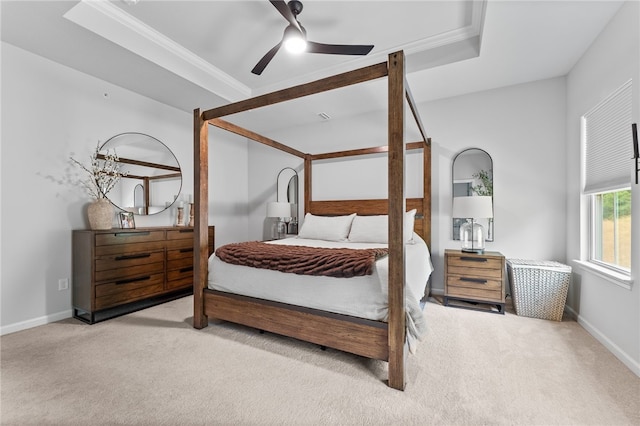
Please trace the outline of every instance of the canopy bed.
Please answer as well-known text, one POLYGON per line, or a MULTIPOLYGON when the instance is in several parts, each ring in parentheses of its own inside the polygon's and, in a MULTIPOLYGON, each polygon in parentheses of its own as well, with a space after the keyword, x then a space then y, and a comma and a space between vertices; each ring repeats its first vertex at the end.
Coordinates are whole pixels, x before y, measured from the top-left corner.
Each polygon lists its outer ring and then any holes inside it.
POLYGON ((241 101, 202 112, 198 108, 194 112, 194 175, 196 211, 195 215, 196 249, 194 253, 194 313, 193 326, 199 329, 207 327, 209 319, 224 320, 287 336, 371 358, 388 361, 388 385, 393 388, 403 390, 405 386, 405 366, 407 351, 407 309, 405 281, 405 268, 407 245, 405 230, 407 210, 415 210, 415 233, 430 246, 431 212, 431 162, 430 141, 427 137, 405 78, 405 54, 401 51, 389 54, 388 61, 301 85, 241 101), (212 289, 208 282, 209 275, 208 236, 208 128, 209 124, 304 159, 304 213, 320 217, 350 215, 387 215, 388 239, 385 271, 388 285, 386 321, 369 319, 212 289), (307 154, 224 120, 221 117, 368 81, 387 77, 388 95, 388 146, 318 154, 307 154), (381 153, 388 152, 388 199, 317 201, 313 199, 312 182, 313 161, 381 153), (406 199, 404 176, 406 150, 421 150, 423 154, 423 197, 406 199), (409 106, 416 124, 422 137, 422 141, 405 144, 405 98, 409 106))

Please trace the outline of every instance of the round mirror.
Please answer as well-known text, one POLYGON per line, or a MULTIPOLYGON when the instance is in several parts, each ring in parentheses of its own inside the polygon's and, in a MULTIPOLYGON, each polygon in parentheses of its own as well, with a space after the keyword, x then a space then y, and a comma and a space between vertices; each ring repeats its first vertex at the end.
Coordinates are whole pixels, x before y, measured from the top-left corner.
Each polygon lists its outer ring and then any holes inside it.
POLYGON ((141 215, 148 215, 161 212, 173 204, 180 193, 182 184, 181 168, 176 157, 168 147, 156 138, 142 133, 129 132, 116 135, 109 139, 100 147, 100 151, 104 153, 108 151, 117 155, 121 164, 121 170, 126 174, 108 194, 109 200, 119 209, 141 215))
MULTIPOLYGON (((462 151, 454 157, 452 167, 452 197, 483 196, 493 196, 493 165, 491 156, 484 150, 476 148, 471 148, 462 151)), ((486 231, 486 241, 494 241, 494 219, 480 218, 478 220, 483 226, 486 231)), ((460 240, 459 232, 461 224, 468 220, 465 218, 453 218, 453 240, 460 240)))

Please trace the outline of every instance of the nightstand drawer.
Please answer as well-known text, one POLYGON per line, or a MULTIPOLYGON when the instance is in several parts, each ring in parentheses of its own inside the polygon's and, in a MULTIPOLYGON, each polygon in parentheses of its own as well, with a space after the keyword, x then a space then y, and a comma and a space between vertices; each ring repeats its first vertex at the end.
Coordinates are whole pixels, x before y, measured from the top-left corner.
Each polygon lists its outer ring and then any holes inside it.
POLYGON ((469 288, 484 289, 497 290, 501 290, 502 286, 501 276, 497 276, 496 279, 486 279, 482 277, 473 276, 475 277, 452 275, 447 275, 447 285, 451 286, 469 288))
POLYGON ((462 270, 469 268, 491 270, 495 271, 496 270, 500 271, 502 267, 502 261, 499 259, 483 257, 476 255, 472 256, 458 255, 447 257, 447 264, 449 269, 453 271, 453 268, 462 268, 462 270))
POLYGON ((453 287, 453 286, 448 288, 447 295, 450 297, 456 297, 464 299, 479 300, 493 301, 497 301, 501 300, 501 290, 491 290, 479 288, 453 287))
POLYGON ((471 277, 475 278, 496 279, 500 280, 503 275, 502 271, 500 267, 492 269, 477 268, 473 268, 458 266, 452 266, 448 265, 448 274, 454 275, 471 277))

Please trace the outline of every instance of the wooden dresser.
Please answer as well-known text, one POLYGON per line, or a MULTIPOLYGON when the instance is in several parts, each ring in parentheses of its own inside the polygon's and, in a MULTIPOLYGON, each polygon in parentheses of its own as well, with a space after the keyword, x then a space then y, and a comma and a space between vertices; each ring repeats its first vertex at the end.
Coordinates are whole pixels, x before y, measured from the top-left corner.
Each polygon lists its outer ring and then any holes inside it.
POLYGON ((505 300, 505 257, 497 252, 486 252, 482 254, 466 253, 459 250, 446 249, 445 254, 445 285, 444 304, 459 307, 484 310, 504 314, 505 300), (489 310, 481 307, 489 305, 489 310), (496 306, 497 312, 490 308, 496 306), (460 301, 465 303, 454 303, 460 301))
MULTIPOLYGON (((193 269, 194 229, 190 227, 153 227, 155 228, 115 229, 101 231, 87 230, 74 230, 72 236, 72 294, 73 316, 90 324, 184 296, 192 293, 193 269)), ((213 254, 215 231, 214 226, 209 226, 209 255, 213 254)))

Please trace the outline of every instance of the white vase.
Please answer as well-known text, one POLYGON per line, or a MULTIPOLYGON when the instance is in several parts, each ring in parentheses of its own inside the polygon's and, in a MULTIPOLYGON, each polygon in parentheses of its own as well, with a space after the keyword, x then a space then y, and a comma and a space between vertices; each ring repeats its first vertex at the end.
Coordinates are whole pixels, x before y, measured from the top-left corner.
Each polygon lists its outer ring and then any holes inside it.
POLYGON ((114 207, 107 198, 99 198, 92 202, 88 207, 87 213, 91 230, 108 230, 113 227, 114 207))

